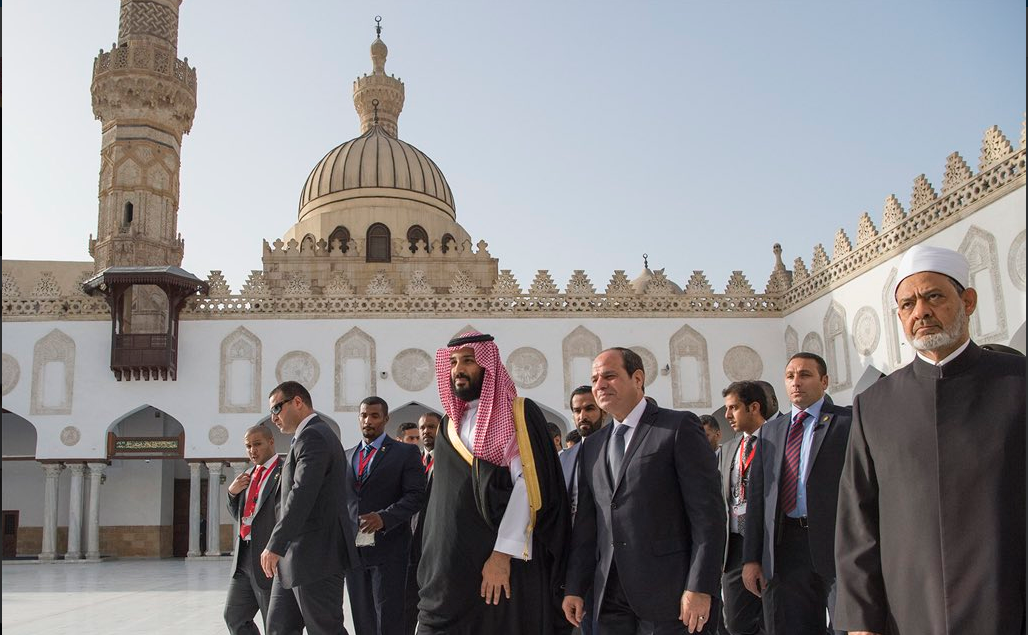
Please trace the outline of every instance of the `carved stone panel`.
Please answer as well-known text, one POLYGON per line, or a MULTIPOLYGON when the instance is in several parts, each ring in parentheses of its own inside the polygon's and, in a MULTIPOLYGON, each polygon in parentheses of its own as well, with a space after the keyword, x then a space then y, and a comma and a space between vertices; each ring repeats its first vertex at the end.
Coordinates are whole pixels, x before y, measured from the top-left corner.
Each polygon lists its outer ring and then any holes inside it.
POLYGON ((852 384, 850 366, 850 343, 847 334, 847 326, 845 310, 840 303, 833 302, 829 308, 824 319, 825 353, 824 357, 828 368, 830 389, 834 391, 848 389, 852 384))
POLYGON ((785 341, 786 357, 790 358, 798 352, 799 352, 799 345, 798 334, 792 326, 787 326, 784 337, 785 341))
POLYGON ((658 374, 657 360, 653 353, 646 348, 641 346, 631 346, 629 348, 640 356, 643 362, 644 372, 645 377, 644 386, 650 386, 655 380, 658 374))
POLYGON ((686 324, 672 336, 669 344, 673 403, 673 408, 710 407, 711 403, 708 350, 706 340, 699 332, 686 324))
POLYGON ((62 444, 69 447, 77 445, 81 438, 81 432, 76 426, 65 426, 60 433, 59 437, 62 444))
POLYGON ((76 350, 74 340, 59 329, 55 329, 35 343, 34 348, 30 414, 48 415, 71 414, 73 403, 75 354, 76 350))
POLYGON ((970 265, 970 286, 976 289, 978 296, 978 307, 970 317, 970 337, 977 343, 1006 343, 1008 336, 1005 306, 1002 288, 998 249, 994 235, 972 224, 958 250, 967 258, 970 265))
POLYGON ((258 413, 262 411, 261 379, 262 367, 262 343, 256 335, 244 327, 239 327, 225 338, 221 343, 219 388, 219 413, 258 413))
POLYGON ((876 311, 871 306, 863 306, 856 313, 853 323, 853 342, 858 354, 869 357, 877 348, 880 340, 880 323, 876 311))
POLYGON ((320 376, 320 367, 317 361, 311 354, 304 351, 290 351, 281 358, 276 366, 276 378, 279 383, 286 381, 297 381, 309 390, 315 386, 320 376))
POLYGON ((367 396, 377 394, 376 346, 372 337, 360 329, 354 327, 335 342, 335 374, 334 381, 335 411, 356 412, 362 399, 367 396))
POLYGON ((224 426, 219 424, 211 427, 208 436, 209 440, 213 445, 220 446, 225 444, 229 438, 229 430, 224 426))
POLYGON ((517 387, 527 389, 537 387, 545 380, 548 370, 548 365, 545 355, 540 351, 531 347, 520 347, 510 353, 506 362, 506 367, 512 379, 517 387))
POLYGON ((399 352, 394 359, 391 367, 393 379, 399 387, 407 391, 416 392, 426 389, 431 383, 434 377, 434 360, 426 351, 416 348, 409 348, 399 352))
POLYGON ((2 356, 2 395, 7 396, 16 386, 20 378, 20 366, 15 358, 5 352, 2 356))
POLYGON ((1008 251, 1008 272, 1012 282, 1020 291, 1025 291, 1026 287, 1026 231, 1022 230, 1014 239, 1008 251))
POLYGON ((821 336, 814 332, 810 332, 805 337, 801 349, 804 352, 809 352, 824 357, 824 346, 821 336))
POLYGON ((888 350, 889 367, 896 368, 901 364, 901 343, 905 337, 902 332, 896 312, 897 306, 895 298, 894 289, 896 283, 897 269, 893 266, 882 289, 882 305, 884 320, 884 328, 888 350))
POLYGON ((563 394, 568 395, 575 387, 588 383, 588 370, 584 371, 582 369, 591 369, 592 362, 602 349, 601 339, 583 326, 579 326, 562 340, 562 351, 564 375, 564 390, 563 394))
POLYGON ((760 378, 763 370, 763 362, 758 352, 748 346, 741 345, 730 348, 726 353, 723 360, 723 369, 727 377, 733 381, 756 380, 760 378))

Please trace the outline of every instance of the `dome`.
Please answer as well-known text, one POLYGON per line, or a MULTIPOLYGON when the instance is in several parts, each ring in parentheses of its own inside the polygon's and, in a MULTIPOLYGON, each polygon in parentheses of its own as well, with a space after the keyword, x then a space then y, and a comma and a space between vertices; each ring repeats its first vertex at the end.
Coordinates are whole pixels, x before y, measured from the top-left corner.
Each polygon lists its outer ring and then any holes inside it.
POLYGON ((683 290, 676 284, 664 276, 664 269, 656 270, 656 274, 650 270, 648 266, 644 266, 644 270, 631 282, 636 294, 645 294, 650 283, 655 279, 659 280, 661 284, 665 284, 668 290, 673 294, 682 294, 683 290))
POLYGON ((322 205, 351 198, 380 197, 405 198, 434 206, 455 220, 455 211, 451 189, 438 166, 425 154, 413 146, 389 134, 379 125, 372 125, 367 132, 331 150, 312 170, 302 190, 298 215, 301 220, 322 205), (387 192, 369 190, 383 188, 391 190, 387 192))

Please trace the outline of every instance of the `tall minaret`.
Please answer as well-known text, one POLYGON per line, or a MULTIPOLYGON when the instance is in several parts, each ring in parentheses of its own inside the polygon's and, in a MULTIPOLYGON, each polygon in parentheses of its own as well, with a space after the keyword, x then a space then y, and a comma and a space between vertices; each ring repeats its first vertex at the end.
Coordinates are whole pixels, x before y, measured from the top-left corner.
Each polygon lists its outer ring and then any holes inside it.
POLYGON ((98 227, 96 239, 90 238, 89 248, 97 272, 112 266, 181 266, 184 244, 177 232, 179 197, 180 153, 182 136, 190 131, 196 107, 196 71, 177 57, 178 21, 180 0, 121 0, 118 40, 110 52, 101 51, 95 60, 91 90, 94 115, 102 124, 98 227))
POLYGON ((385 65, 388 49, 380 37, 382 29, 380 16, 376 16, 376 38, 371 46, 371 55, 373 66, 373 73, 359 78, 353 84, 353 99, 356 110, 360 118, 362 134, 366 132, 377 122, 393 137, 397 137, 397 121, 404 104, 404 84, 398 79, 385 73, 385 65))

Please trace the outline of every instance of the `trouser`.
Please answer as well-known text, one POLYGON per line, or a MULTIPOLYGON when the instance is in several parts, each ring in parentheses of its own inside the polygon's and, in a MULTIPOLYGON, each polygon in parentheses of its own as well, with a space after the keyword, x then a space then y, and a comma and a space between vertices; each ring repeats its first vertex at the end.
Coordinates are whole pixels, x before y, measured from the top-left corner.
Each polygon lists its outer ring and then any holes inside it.
POLYGON ((763 596, 765 623, 769 635, 822 635, 833 633, 825 614, 834 614, 835 580, 824 578, 814 570, 809 549, 808 531, 795 520, 784 516, 781 521, 781 531, 775 550, 773 577, 769 581, 763 596))
POLYGON ((404 594, 403 633, 406 635, 414 635, 417 625, 418 609, 417 607, 419 599, 420 588, 417 581, 418 562, 411 562, 407 564, 406 583, 404 594))
MULTIPOLYGON (((647 620, 636 615, 629 603, 619 578, 616 563, 612 562, 602 605, 599 607, 597 625, 599 633, 603 635, 680 635, 688 632, 685 624, 679 619, 661 621, 647 620)), ((712 596, 709 616, 704 628, 697 632, 712 635, 716 633, 720 612, 720 600, 712 596)))
POLYGON ((407 558, 398 558, 380 564, 356 568, 347 573, 347 586, 354 622, 355 629, 359 635, 402 635, 404 631, 404 596, 407 566, 407 558))
POLYGON ((764 631, 764 619, 761 598, 753 594, 745 588, 742 579, 743 555, 743 535, 729 532, 726 566, 722 581, 724 604, 724 626, 731 635, 762 635, 764 631))
POLYGON ((307 635, 347 635, 343 620, 343 599, 344 579, 342 573, 330 575, 315 581, 288 589, 282 587, 280 577, 276 575, 273 580, 267 622, 267 635, 299 635, 306 626, 307 635))
MULTIPOLYGON (((270 588, 262 588, 257 584, 251 561, 251 541, 238 540, 237 565, 229 584, 224 611, 224 619, 231 635, 259 635, 260 631, 252 618, 260 611, 262 626, 266 623, 270 597, 270 588)), ((263 571, 258 571, 256 575, 264 576, 263 571)))

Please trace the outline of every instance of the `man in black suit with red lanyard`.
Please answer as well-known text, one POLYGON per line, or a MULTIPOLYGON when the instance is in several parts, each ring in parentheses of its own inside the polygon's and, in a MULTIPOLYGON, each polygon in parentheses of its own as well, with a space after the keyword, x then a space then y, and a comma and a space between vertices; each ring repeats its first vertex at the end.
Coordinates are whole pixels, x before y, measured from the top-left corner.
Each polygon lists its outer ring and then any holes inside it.
POLYGON ((612 348, 601 353, 592 364, 592 390, 599 407, 612 415, 612 424, 583 440, 579 462, 579 497, 572 538, 563 606, 567 619, 577 627, 595 609, 600 631, 606 635, 716 633, 720 603, 717 599, 725 541, 725 509, 719 493, 720 479, 715 459, 698 418, 692 413, 662 409, 644 399, 644 372, 641 358, 629 348, 612 348), (592 589, 596 608, 585 607, 583 598, 592 589))

